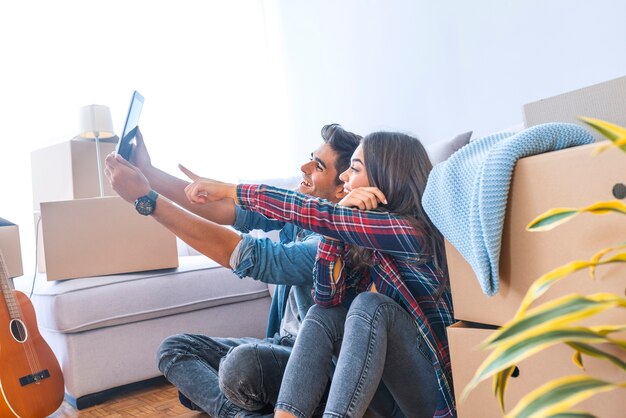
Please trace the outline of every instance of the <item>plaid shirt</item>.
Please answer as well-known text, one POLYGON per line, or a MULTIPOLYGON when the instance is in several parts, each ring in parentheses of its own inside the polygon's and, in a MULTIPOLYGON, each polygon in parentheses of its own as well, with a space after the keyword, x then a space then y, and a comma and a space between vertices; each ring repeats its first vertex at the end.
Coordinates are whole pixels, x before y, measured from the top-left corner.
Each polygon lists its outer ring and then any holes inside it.
POLYGON ((446 327, 454 322, 450 293, 446 290, 437 300, 435 297, 441 278, 436 272, 430 257, 421 252, 424 236, 405 219, 389 212, 365 211, 333 204, 328 201, 295 192, 262 185, 238 185, 237 190, 238 203, 245 208, 254 210, 270 218, 289 222, 334 239, 322 239, 319 245, 315 268, 315 302, 323 306, 335 306, 346 300, 347 287, 350 277, 349 266, 343 261, 352 244, 372 250, 372 260, 366 285, 362 281, 356 285, 356 291, 374 290, 389 296, 406 309, 414 318, 417 328, 425 343, 424 352, 432 361, 439 384, 439 398, 435 417, 454 417, 455 413, 446 327))

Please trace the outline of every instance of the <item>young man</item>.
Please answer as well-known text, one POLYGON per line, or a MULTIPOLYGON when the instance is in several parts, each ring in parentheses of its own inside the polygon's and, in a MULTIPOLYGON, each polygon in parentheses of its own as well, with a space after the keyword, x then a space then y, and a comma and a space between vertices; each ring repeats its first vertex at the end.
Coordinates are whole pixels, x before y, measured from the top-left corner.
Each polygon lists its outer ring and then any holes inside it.
MULTIPOLYGON (((111 153, 107 158, 105 171, 115 191, 128 202, 133 202, 141 214, 150 215, 191 246, 226 267, 231 268, 240 278, 247 277, 276 285, 265 339, 245 338, 215 338, 202 335, 181 334, 167 338, 158 350, 158 364, 165 377, 179 389, 181 402, 192 409, 201 409, 215 417, 256 416, 260 413, 271 413, 279 391, 285 367, 301 322, 311 305, 312 271, 319 238, 316 234, 241 209, 230 199, 203 205, 190 204, 184 192, 187 182, 164 172, 153 166, 139 131, 132 165, 111 153), (266 238, 258 239, 246 234, 253 229, 280 230, 280 243, 274 243, 266 238), (241 235, 221 225, 233 225, 241 235)), ((345 195, 339 174, 348 168, 352 154, 362 138, 334 124, 323 126, 321 133, 324 143, 311 154, 311 160, 301 166, 303 178, 298 188, 300 192, 337 202, 345 195)), ((181 170, 192 179, 199 178, 181 165, 181 170)))

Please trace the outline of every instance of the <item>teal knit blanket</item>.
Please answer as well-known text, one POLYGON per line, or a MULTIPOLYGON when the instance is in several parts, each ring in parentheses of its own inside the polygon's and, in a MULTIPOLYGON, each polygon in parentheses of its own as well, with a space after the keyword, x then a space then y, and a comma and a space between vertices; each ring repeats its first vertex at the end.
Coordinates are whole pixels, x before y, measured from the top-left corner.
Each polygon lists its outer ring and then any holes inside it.
POLYGON ((517 133, 498 133, 471 142, 456 152, 447 160, 435 166, 430 174, 422 202, 424 209, 434 224, 472 267, 484 293, 490 297, 498 292, 499 278, 498 271, 503 225, 510 183, 514 167, 519 158, 594 142, 592 135, 584 128, 578 125, 561 123, 550 123, 532 127, 517 133))

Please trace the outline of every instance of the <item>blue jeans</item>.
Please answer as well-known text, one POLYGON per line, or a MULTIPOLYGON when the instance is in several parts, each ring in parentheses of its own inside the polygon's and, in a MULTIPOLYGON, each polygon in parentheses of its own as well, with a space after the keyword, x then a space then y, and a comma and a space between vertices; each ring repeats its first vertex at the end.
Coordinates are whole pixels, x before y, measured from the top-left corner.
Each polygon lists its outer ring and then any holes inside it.
POLYGON ((251 411, 272 410, 277 398, 283 375, 292 348, 293 338, 267 338, 263 340, 254 338, 213 338, 202 335, 180 334, 165 338, 158 351, 158 366, 165 377, 189 400, 213 417, 226 418, 241 416, 255 416, 244 412, 251 411))
POLYGON ((407 417, 432 417, 435 410, 438 393, 438 386, 434 367, 422 351, 423 342, 417 331, 414 321, 402 307, 390 298, 381 294, 367 292, 357 296, 347 311, 342 307, 330 308, 312 307, 303 323, 284 375, 276 408, 290 412, 300 418, 309 417, 317 404, 330 373, 329 359, 339 351, 336 369, 334 373, 324 415, 326 417, 362 417, 371 401, 374 409, 378 397, 379 383, 383 382, 398 407, 407 417))

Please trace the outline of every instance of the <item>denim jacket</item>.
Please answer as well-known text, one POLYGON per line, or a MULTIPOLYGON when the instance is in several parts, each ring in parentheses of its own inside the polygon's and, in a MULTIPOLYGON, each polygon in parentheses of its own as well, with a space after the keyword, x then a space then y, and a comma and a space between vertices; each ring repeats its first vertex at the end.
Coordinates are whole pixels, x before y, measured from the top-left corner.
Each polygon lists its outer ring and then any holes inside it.
POLYGON ((276 285, 270 310, 267 331, 267 336, 272 338, 279 330, 290 290, 293 286, 300 321, 303 320, 308 310, 313 304, 312 294, 313 278, 312 272, 318 247, 319 235, 288 223, 269 219, 258 213, 245 210, 236 205, 236 218, 233 227, 242 233, 242 241, 239 248, 239 262, 234 272, 240 278, 249 277, 267 283, 276 285), (256 229, 266 231, 279 230, 279 243, 274 242, 269 238, 254 238, 247 233, 256 229))

